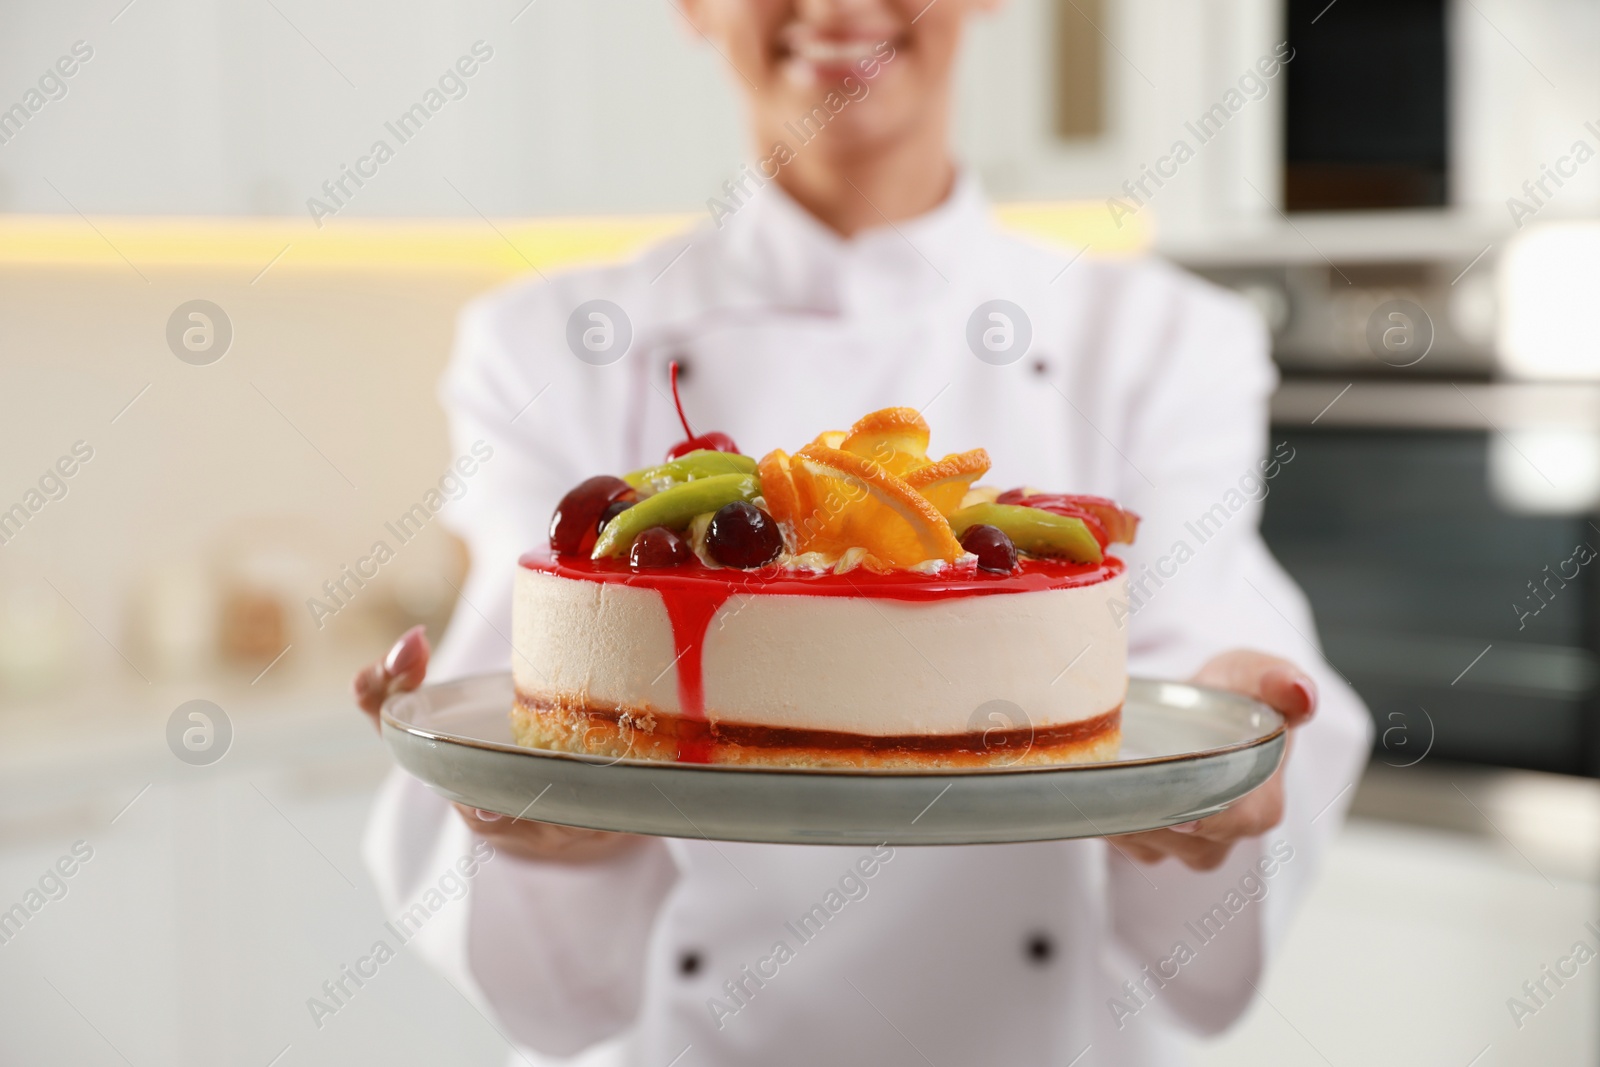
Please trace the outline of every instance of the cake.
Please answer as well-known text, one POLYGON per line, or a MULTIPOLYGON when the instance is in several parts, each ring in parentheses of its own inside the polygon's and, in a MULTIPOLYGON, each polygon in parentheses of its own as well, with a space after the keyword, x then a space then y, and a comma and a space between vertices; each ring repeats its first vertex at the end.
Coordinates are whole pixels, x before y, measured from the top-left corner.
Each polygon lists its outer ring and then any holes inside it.
POLYGON ((514 736, 520 745, 607 757, 795 767, 954 768, 1097 761, 1116 756, 1127 680, 1124 565, 1104 552, 1108 543, 1132 541, 1138 518, 1104 498, 975 487, 990 465, 982 448, 934 460, 926 453, 930 429, 916 410, 893 408, 869 414, 847 431, 828 431, 792 454, 773 450, 759 461, 738 453, 724 434, 692 435, 655 468, 586 480, 563 499, 552 520, 550 548, 521 557, 514 587, 514 736))

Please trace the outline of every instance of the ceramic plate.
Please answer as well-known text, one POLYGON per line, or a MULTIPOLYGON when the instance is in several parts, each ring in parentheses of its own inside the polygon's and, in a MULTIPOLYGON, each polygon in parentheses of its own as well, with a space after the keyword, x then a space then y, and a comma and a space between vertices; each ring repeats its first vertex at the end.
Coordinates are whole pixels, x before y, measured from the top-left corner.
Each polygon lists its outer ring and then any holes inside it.
POLYGON ((1280 764, 1286 739, 1283 717, 1268 707, 1237 695, 1173 682, 1132 679, 1124 708, 1122 753, 1113 763, 926 771, 892 771, 755 768, 592 757, 525 748, 513 743, 509 721, 514 685, 509 673, 462 679, 391 697, 382 711, 383 736, 403 768, 451 800, 504 814, 580 827, 676 837, 773 843, 935 845, 1013 842, 1103 836, 1165 827, 1215 813, 1265 781, 1280 764))

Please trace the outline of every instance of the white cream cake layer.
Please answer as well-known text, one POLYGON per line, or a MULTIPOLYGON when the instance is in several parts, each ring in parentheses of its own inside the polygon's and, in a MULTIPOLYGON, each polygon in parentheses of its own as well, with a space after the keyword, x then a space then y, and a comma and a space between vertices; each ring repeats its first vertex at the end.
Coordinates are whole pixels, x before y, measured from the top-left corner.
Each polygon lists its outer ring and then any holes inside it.
MULTIPOLYGON (((703 655, 705 710, 710 721, 873 735, 958 734, 992 728, 985 704, 999 699, 1019 706, 1035 729, 1093 718, 1120 706, 1126 693, 1126 631, 1118 627, 1112 601, 1126 604, 1125 578, 1120 574, 1093 585, 1051 590, 965 596, 918 602, 863 597, 735 594, 716 612, 706 633, 703 655)), ((673 633, 661 595, 652 589, 568 578, 518 566, 514 596, 513 667, 516 686, 524 694, 601 707, 680 713, 673 633)))

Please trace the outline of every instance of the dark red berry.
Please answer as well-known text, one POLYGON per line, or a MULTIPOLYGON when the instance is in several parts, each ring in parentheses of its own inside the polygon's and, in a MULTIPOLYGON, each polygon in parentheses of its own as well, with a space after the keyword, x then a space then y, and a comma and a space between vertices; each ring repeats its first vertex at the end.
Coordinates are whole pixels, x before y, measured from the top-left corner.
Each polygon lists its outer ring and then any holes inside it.
POLYGON ((676 567, 689 562, 694 556, 688 544, 675 532, 665 527, 650 527, 637 535, 630 549, 629 558, 630 564, 634 569, 676 567))
POLYGON ((968 528, 961 538, 961 545, 966 551, 976 555, 978 569, 996 573, 1009 574, 1016 569, 1018 562, 1017 551, 1012 541, 1003 531, 991 525, 978 524, 968 528))
POLYGON ((706 547, 711 557, 724 566, 745 569, 759 567, 775 559, 783 551, 783 538, 776 521, 755 505, 740 500, 721 507, 713 516, 706 532, 706 547))
POLYGON ((605 526, 617 515, 631 507, 636 501, 632 499, 619 499, 608 504, 598 520, 596 530, 597 535, 604 530, 605 526))
POLYGON ((563 497, 552 517, 550 530, 551 548, 558 553, 589 553, 593 547, 602 515, 612 503, 625 497, 631 499, 635 492, 626 482, 613 476, 599 475, 585 480, 563 497))

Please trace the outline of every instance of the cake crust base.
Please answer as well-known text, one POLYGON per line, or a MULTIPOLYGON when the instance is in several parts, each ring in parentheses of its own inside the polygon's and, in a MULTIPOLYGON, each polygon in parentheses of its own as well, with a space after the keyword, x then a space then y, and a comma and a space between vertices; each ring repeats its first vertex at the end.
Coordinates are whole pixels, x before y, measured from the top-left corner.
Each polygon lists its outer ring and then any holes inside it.
POLYGON ((605 757, 676 761, 686 739, 711 763, 782 767, 897 769, 977 768, 1103 762, 1116 758, 1120 747, 1121 705, 1097 717, 1061 726, 982 731, 955 735, 919 735, 888 737, 693 721, 649 709, 598 708, 579 701, 531 697, 519 691, 510 715, 514 738, 521 746, 605 757))

